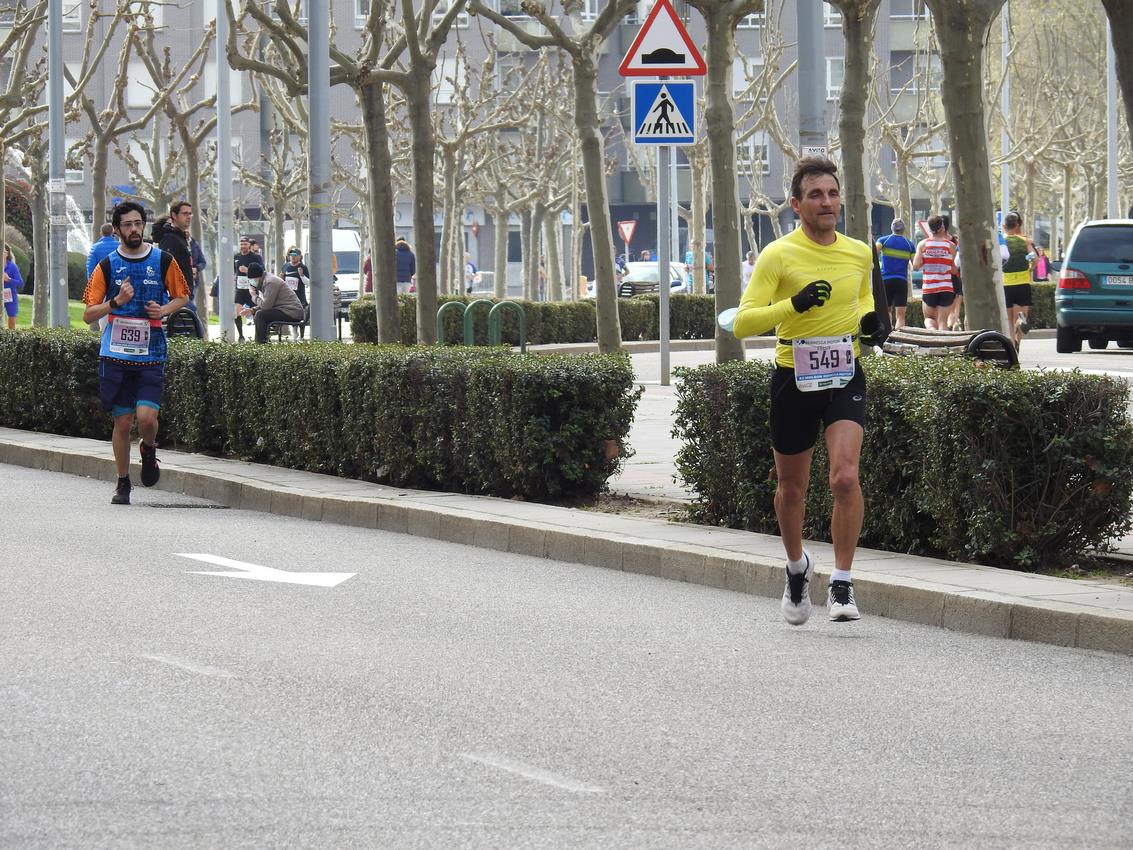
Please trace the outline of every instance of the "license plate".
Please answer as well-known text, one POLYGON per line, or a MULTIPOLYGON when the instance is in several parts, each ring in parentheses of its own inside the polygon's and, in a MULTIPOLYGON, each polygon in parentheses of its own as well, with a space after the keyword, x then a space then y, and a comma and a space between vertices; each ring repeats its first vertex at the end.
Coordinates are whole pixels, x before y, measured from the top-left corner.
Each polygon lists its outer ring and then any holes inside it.
POLYGON ((1133 286, 1133 276, 1129 275, 1106 275, 1106 284, 1113 286, 1133 286))

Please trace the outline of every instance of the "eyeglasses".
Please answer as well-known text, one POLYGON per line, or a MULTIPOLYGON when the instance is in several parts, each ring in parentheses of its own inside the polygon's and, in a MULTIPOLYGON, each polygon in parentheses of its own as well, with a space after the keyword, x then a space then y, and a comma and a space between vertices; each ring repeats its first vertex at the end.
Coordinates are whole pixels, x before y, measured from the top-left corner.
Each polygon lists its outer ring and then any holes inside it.
POLYGON ((120 230, 133 229, 144 229, 145 224, 144 220, 124 220, 119 223, 118 227, 120 230))

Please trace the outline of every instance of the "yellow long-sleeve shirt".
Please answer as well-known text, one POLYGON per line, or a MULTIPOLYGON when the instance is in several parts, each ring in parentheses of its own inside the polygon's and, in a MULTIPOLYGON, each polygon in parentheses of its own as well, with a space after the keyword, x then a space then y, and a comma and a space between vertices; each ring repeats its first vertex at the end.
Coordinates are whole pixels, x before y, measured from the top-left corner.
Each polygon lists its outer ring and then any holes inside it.
MULTIPOLYGON (((827 246, 815 243, 799 228, 768 245, 760 255, 741 300, 733 328, 738 338, 761 334, 776 327, 779 339, 839 336, 858 332, 861 317, 874 310, 872 290, 873 253, 867 244, 837 233, 835 242, 827 246), (825 303, 800 314, 793 309, 790 299, 809 283, 821 279, 831 283, 831 296, 825 303)), ((779 343, 776 350, 776 364, 793 368, 792 347, 779 343)), ((856 337, 854 343, 855 357, 861 353, 856 337)))

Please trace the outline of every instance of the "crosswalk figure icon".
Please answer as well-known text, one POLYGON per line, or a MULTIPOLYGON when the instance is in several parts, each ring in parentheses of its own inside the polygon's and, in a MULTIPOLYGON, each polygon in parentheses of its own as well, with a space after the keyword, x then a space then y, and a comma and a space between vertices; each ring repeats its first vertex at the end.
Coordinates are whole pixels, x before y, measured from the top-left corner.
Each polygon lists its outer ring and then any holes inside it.
POLYGON ((633 90, 634 142, 641 144, 690 144, 696 140, 692 121, 695 91, 693 82, 657 82, 634 81, 633 90))

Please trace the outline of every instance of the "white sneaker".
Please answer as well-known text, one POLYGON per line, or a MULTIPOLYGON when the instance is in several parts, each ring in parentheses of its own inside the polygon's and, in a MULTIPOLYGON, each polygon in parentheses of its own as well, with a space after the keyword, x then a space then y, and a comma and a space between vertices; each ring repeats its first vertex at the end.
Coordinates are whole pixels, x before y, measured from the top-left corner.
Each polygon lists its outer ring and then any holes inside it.
POLYGON ((804 557, 807 565, 805 570, 799 574, 786 570, 785 590, 782 598, 781 609, 785 620, 792 625, 801 625, 807 622, 811 613, 812 605, 809 593, 809 583, 814 571, 814 563, 810 555, 804 549, 804 557))
POLYGON ((852 582, 842 581, 833 581, 829 586, 827 603, 829 610, 830 620, 836 622, 846 622, 860 619, 860 614, 855 601, 852 582))

